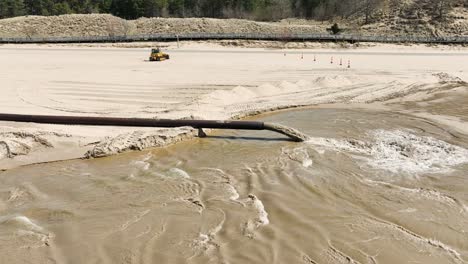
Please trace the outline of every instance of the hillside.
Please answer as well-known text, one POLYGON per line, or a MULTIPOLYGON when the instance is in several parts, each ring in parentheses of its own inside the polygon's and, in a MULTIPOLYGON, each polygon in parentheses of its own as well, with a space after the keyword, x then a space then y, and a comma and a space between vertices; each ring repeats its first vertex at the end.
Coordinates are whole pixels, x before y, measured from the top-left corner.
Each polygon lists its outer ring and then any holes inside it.
MULTIPOLYGON (((393 1, 388 1, 377 10, 371 19, 371 23, 360 27, 361 31, 370 33, 379 32, 390 35, 404 35, 409 34, 416 35, 439 36, 445 36, 449 35, 453 36, 468 35, 468 9, 465 7, 468 2, 464 4, 460 3, 452 8, 448 8, 436 9, 436 1, 432 0, 397 0, 393 1)), ((356 14, 357 18, 361 17, 360 23, 363 24, 362 15, 356 14)))
POLYGON ((407 9, 403 6, 383 7, 374 15, 368 24, 364 24, 362 16, 358 15, 344 19, 336 19, 325 22, 301 19, 286 19, 276 22, 261 22, 239 19, 189 18, 141 18, 134 20, 127 20, 106 14, 87 14, 52 16, 25 16, 0 20, 0 37, 51 37, 84 36, 109 36, 160 33, 195 33, 199 32, 216 33, 274 33, 278 34, 299 33, 326 33, 328 28, 333 22, 337 22, 347 33, 375 35, 404 35, 435 36, 468 35, 468 10, 463 7, 453 8, 444 20, 435 20, 429 13, 417 8, 407 9))

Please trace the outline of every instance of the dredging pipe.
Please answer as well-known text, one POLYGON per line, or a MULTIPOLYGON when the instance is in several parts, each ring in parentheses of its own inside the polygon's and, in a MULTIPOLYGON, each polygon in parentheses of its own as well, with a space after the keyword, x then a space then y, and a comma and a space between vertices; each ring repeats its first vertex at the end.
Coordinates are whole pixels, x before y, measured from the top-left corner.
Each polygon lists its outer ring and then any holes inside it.
POLYGON ((202 129, 226 129, 249 130, 267 130, 276 132, 287 136, 293 140, 299 142, 305 141, 307 136, 294 129, 277 124, 267 123, 255 121, 232 121, 210 120, 182 120, 160 119, 136 118, 121 118, 99 117, 69 116, 34 115, 4 114, 0 114, 0 121, 26 122, 33 123, 49 124, 72 125, 105 126, 143 127, 163 127, 167 128, 180 127, 190 127, 198 129, 200 138, 206 136, 202 129))

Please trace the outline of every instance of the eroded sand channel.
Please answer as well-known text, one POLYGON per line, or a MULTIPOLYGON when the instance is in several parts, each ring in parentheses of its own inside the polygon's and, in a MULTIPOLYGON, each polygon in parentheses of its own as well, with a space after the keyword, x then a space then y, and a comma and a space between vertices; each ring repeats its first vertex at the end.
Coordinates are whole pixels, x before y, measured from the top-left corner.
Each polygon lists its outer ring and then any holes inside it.
POLYGON ((443 129, 437 123, 392 112, 335 109, 331 108, 283 112, 262 117, 262 120, 279 122, 299 129, 313 137, 308 143, 294 143, 263 132, 244 132, 218 133, 207 139, 198 139, 166 148, 94 160, 72 161, 17 168, 0 174, 0 263, 23 263, 33 259, 38 263, 326 263, 465 263, 468 259, 468 244, 466 231, 468 227, 468 178, 468 139, 466 135, 443 129))

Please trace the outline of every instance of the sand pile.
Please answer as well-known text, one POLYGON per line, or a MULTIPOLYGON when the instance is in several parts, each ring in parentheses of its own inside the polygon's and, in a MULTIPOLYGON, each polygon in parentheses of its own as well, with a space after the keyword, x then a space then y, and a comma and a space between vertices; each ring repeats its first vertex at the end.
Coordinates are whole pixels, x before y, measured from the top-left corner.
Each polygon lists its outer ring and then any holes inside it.
POLYGON ((461 35, 468 35, 468 9, 464 8, 456 8, 452 13, 453 22, 451 23, 446 24, 446 25, 451 32, 451 33, 461 35))
POLYGON ((274 23, 258 22, 239 19, 224 19, 226 20, 207 18, 143 18, 133 21, 136 26, 137 32, 142 34, 161 33, 197 33, 201 32, 216 33, 267 33, 274 34, 301 33, 309 33, 326 32, 326 26, 315 23, 302 24, 274 23))
POLYGON ((199 33, 203 32, 208 33, 268 33, 279 34, 302 33, 325 33, 328 25, 308 22, 305 24, 285 22, 273 23, 258 22, 238 19, 187 18, 142 18, 132 21, 128 21, 111 15, 103 14, 91 14, 87 15, 66 15, 45 17, 41 16, 30 16, 7 19, 0 20, 0 37, 51 37, 74 36, 104 36, 167 33, 199 33))
POLYGON ((447 16, 447 20, 440 20, 434 19, 432 15, 425 10, 414 8, 409 8, 406 13, 395 15, 384 15, 372 23, 360 27, 356 30, 365 34, 373 34, 397 36, 407 36, 410 34, 414 36, 427 36, 431 37, 454 36, 459 36, 468 35, 468 10, 465 8, 455 8, 447 16))
MULTIPOLYGON (((129 21, 106 14, 91 14, 87 15, 68 15, 44 17, 34 16, 19 17, 0 20, 0 37, 46 37, 85 36, 115 36, 145 34, 166 33, 178 34, 191 33, 251 33, 282 34, 286 35, 294 33, 326 33, 332 22, 325 22, 297 19, 286 19, 279 22, 260 22, 238 19, 188 18, 145 18, 129 21)), ((368 25, 362 25, 359 19, 352 19, 348 21, 339 21, 340 26, 345 29, 344 33, 351 34, 406 36, 410 33, 414 36, 435 36, 458 35, 468 35, 468 11, 463 8, 453 9, 448 21, 442 22, 433 21, 429 16, 425 15, 420 18, 416 18, 409 16, 385 16, 368 25)))
POLYGON ((337 17, 329 21, 318 21, 292 18, 284 19, 278 22, 261 22, 242 19, 188 18, 140 18, 136 20, 126 20, 106 14, 67 15, 43 17, 39 16, 29 16, 6 19, 0 19, 0 37, 51 37, 74 36, 106 36, 163 33, 181 34, 188 33, 258 33, 275 34, 308 33, 327 33, 327 29, 336 21, 346 34, 384 35, 393 36, 459 36, 468 35, 468 9, 463 1, 452 1, 452 9, 444 11, 443 18, 438 18, 439 14, 435 3, 431 0, 397 0, 395 1, 385 1, 366 20, 365 10, 359 10, 346 17, 337 17))
POLYGON ((91 14, 87 15, 67 15, 46 17, 42 16, 34 16, 18 17, 0 20, 0 36, 5 37, 59 37, 82 36, 101 36, 124 35, 130 32, 132 25, 127 21, 111 15, 101 14, 91 14))

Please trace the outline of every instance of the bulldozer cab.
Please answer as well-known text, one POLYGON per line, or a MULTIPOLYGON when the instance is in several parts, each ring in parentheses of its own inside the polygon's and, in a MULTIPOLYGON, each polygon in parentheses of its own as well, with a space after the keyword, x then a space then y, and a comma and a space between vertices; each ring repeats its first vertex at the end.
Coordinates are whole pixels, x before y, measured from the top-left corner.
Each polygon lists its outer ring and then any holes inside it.
POLYGON ((154 49, 153 48, 151 52, 152 54, 159 53, 160 52, 159 48, 155 48, 154 49))

